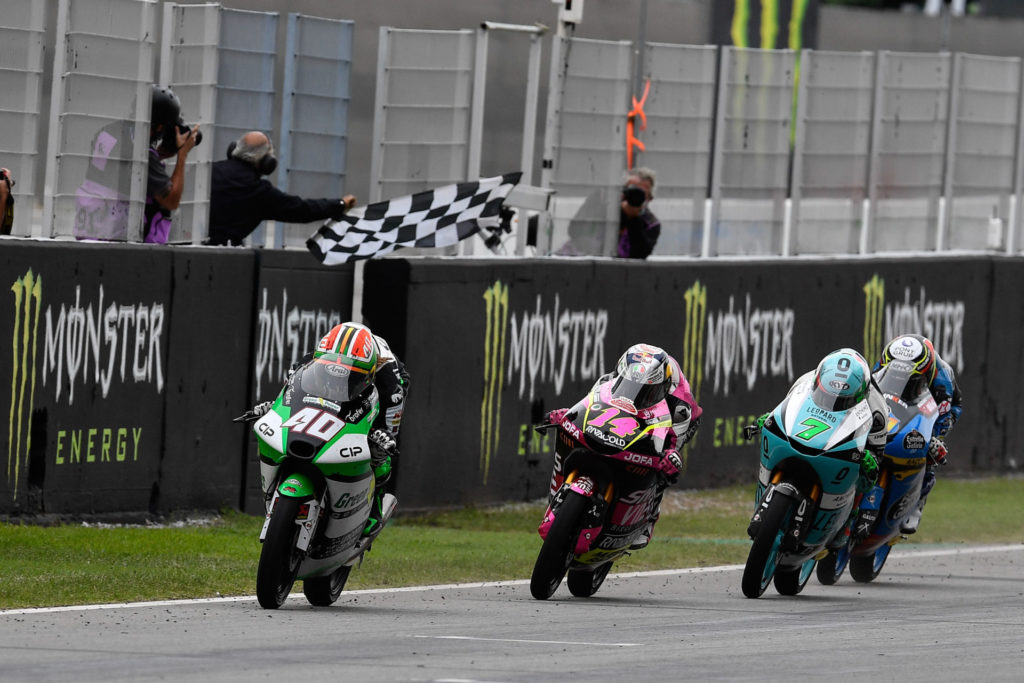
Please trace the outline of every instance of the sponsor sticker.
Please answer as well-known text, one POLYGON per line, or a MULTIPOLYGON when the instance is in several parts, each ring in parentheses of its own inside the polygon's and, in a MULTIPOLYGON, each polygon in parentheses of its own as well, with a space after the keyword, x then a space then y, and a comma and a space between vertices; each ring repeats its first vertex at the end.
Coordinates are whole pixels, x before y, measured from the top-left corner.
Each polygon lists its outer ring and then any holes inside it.
POLYGON ((919 450, 924 448, 926 443, 924 436, 916 430, 911 430, 905 437, 903 441, 903 446, 905 450, 919 450))
POLYGON ((624 397, 616 397, 610 400, 611 405, 619 409, 632 415, 637 415, 637 409, 632 401, 624 397))

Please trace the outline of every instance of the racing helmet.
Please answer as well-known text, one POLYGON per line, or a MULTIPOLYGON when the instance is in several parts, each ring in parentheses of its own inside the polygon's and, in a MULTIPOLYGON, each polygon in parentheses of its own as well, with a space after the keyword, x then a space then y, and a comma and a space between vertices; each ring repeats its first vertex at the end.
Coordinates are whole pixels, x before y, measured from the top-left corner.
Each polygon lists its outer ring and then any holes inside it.
POLYGON ((848 410, 866 398, 871 375, 868 363, 861 354, 850 348, 841 348, 826 355, 816 367, 812 397, 818 407, 832 412, 848 410))
POLYGON ((152 125, 163 124, 169 126, 177 124, 181 115, 181 104, 179 99, 169 87, 153 84, 151 88, 151 113, 150 118, 152 125))
POLYGON ((314 352, 314 358, 318 358, 326 354, 339 354, 347 358, 354 369, 368 374, 371 382, 376 371, 379 357, 379 353, 375 339, 368 327, 359 323, 347 322, 336 325, 319 342, 314 352))
POLYGON ((323 352, 316 358, 305 365, 298 375, 299 386, 303 393, 338 403, 343 407, 361 401, 373 391, 373 373, 364 371, 353 366, 350 358, 342 354, 323 352))
POLYGON ((616 396, 630 399, 638 409, 649 408, 667 397, 674 384, 673 367, 668 354, 660 347, 641 343, 630 346, 619 359, 615 370, 611 391, 616 396))
POLYGON ((938 369, 937 355, 930 340, 918 334, 905 334, 896 337, 889 342, 883 352, 879 364, 882 373, 890 367, 898 365, 900 369, 909 375, 906 386, 903 392, 904 396, 916 396, 929 387, 934 380, 938 369))

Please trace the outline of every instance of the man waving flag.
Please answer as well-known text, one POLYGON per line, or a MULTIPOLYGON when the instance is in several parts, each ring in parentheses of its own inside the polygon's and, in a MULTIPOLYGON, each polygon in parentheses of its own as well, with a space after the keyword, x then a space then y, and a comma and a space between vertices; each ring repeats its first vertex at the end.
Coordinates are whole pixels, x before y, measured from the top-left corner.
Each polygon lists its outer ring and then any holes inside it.
POLYGON ((429 248, 450 246, 490 225, 497 225, 504 200, 520 179, 521 171, 495 177, 450 185, 368 205, 361 217, 347 215, 336 221, 327 221, 307 243, 307 247, 318 260, 327 265, 337 265, 353 260, 366 259, 387 254, 401 247, 429 248))

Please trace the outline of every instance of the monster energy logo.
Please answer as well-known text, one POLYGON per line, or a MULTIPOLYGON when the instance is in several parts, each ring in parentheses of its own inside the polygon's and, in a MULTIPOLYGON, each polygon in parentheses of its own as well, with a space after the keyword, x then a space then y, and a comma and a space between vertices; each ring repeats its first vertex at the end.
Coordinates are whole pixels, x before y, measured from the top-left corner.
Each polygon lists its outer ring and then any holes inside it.
POLYGON ((38 330, 41 304, 42 278, 34 275, 30 269, 24 276, 15 281, 11 288, 15 301, 14 310, 15 314, 12 347, 12 371, 8 442, 7 483, 13 493, 12 500, 17 499, 19 477, 22 461, 26 462, 31 445, 31 417, 34 407, 38 330))
POLYGON ((863 346, 865 358, 872 364, 881 357, 884 342, 883 337, 883 324, 885 297, 885 289, 884 280, 875 273, 870 280, 864 285, 863 290, 865 294, 865 313, 863 346))
POLYGON ((707 318, 707 289, 697 280, 684 294, 686 315, 684 333, 682 369, 684 374, 689 380, 692 393, 695 399, 699 401, 703 375, 706 322, 707 318))
POLYGON ((483 484, 487 483, 491 459, 496 451, 499 440, 501 407, 501 396, 504 383, 505 352, 509 313, 509 287, 497 280, 483 295, 486 311, 484 349, 484 381, 481 411, 481 441, 480 468, 483 473, 483 484))
MULTIPOLYGON (((681 366, 684 376, 689 380, 692 395, 699 406, 703 379, 705 338, 707 315, 707 288, 698 281, 693 284, 684 294, 685 308, 686 309, 683 346, 683 355, 681 366)), ((683 453, 685 466, 692 440, 685 447, 683 453)))
POLYGON ((872 363, 879 359, 886 342, 902 334, 912 333, 921 334, 931 340, 940 356, 958 372, 964 369, 963 337, 966 317, 966 303, 961 300, 930 300, 923 286, 918 289, 915 299, 910 287, 904 287, 902 301, 897 293, 892 302, 886 303, 884 280, 876 274, 864 286, 865 300, 864 347, 865 357, 872 363))

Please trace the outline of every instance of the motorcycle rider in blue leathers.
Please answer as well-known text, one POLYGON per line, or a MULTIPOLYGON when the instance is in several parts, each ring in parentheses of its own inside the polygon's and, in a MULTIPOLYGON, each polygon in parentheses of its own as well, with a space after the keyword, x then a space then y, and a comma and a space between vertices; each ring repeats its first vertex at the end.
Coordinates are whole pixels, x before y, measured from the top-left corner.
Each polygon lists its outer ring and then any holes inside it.
POLYGON ((951 429, 960 419, 962 398, 960 390, 951 366, 939 356, 930 340, 918 334, 904 334, 896 337, 887 344, 873 371, 877 372, 895 360, 908 363, 914 367, 912 377, 928 388, 938 407, 939 417, 935 423, 929 445, 927 466, 919 500, 915 509, 901 525, 901 533, 912 534, 917 530, 928 495, 936 482, 935 467, 948 464, 948 452, 944 442, 951 429))

